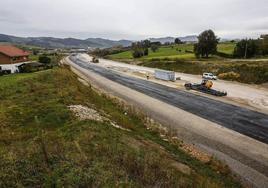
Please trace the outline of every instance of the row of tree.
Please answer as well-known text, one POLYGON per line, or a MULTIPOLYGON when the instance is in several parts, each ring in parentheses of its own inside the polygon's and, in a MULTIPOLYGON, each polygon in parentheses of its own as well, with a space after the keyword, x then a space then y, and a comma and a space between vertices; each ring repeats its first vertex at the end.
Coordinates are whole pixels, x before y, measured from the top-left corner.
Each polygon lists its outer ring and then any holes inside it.
POLYGON ((147 56, 149 53, 149 49, 150 47, 152 51, 155 52, 160 48, 158 47, 162 44, 159 42, 152 42, 148 40, 142 40, 144 41, 140 41, 132 43, 131 50, 132 48, 132 56, 135 58, 139 58, 143 56, 147 56))
MULTIPOLYGON (((244 39, 240 41, 237 43, 232 56, 236 58, 250 58, 259 55, 267 55, 268 53, 268 40, 267 38, 254 40, 252 39, 244 39)), ((220 54, 217 50, 217 46, 220 40, 215 34, 212 30, 207 30, 203 32, 198 36, 198 41, 194 46, 194 52, 197 58, 207 58, 211 55, 220 54)), ((143 40, 145 41, 141 41, 132 43, 131 50, 132 48, 132 54, 134 58, 139 58, 143 56, 147 56, 149 52, 149 47, 154 52, 158 50, 158 49, 161 44, 160 42, 151 42, 148 40, 143 40)), ((176 38, 174 42, 176 44, 182 44, 183 42, 178 38, 176 38)))
POLYGON ((268 38, 263 38, 265 39, 255 39, 257 40, 251 39, 244 39, 238 42, 234 51, 234 57, 239 58, 249 58, 257 56, 261 56, 268 55, 268 38))
MULTIPOLYGON (((149 48, 150 48, 152 52, 156 52, 162 44, 160 43, 162 42, 152 42, 149 40, 142 40, 144 41, 140 41, 132 43, 131 50, 132 48, 132 56, 135 58, 139 58, 143 56, 147 56, 149 53, 149 48)), ((163 45, 179 44, 183 44, 185 43, 178 38, 177 37, 174 41, 174 43, 166 43, 163 45)))
MULTIPOLYGON (((253 40, 255 39, 244 39, 240 41, 237 43, 233 53, 233 57, 236 58, 249 58, 254 57, 260 55, 268 55, 268 37, 266 36, 265 38, 259 39, 253 40)), ((204 57, 208 58, 209 55, 213 55, 217 53, 217 46, 219 42, 219 39, 212 30, 207 30, 203 32, 198 36, 198 41, 199 42, 194 45, 194 52, 197 58, 201 57, 204 58, 204 57)))

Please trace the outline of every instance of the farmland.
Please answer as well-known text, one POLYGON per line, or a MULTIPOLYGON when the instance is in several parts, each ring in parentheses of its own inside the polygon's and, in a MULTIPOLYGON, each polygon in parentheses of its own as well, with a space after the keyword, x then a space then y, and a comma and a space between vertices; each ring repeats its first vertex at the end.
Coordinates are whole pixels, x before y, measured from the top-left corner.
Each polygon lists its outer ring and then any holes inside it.
MULTIPOLYGON (((178 58, 183 59, 195 59, 195 57, 193 51, 193 44, 181 44, 177 45, 161 46, 156 52, 152 52, 151 48, 149 51, 149 55, 141 58, 139 58, 139 60, 143 60, 162 59, 168 58, 170 59, 174 59, 178 58)), ((235 46, 235 43, 220 43, 218 46, 218 51, 224 53, 228 54, 232 54, 233 51, 235 46)), ((131 59, 133 58, 132 55, 131 51, 127 51, 125 52, 124 52, 108 56, 108 58, 116 60, 131 59)))

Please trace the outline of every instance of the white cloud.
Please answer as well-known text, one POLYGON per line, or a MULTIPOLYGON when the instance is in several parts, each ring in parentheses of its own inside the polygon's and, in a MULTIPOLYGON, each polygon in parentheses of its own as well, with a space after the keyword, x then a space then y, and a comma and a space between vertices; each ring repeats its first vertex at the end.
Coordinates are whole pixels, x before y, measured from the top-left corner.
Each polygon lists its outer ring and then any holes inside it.
POLYGON ((0 0, 0 23, 1 33, 29 36, 33 35, 38 36, 77 37, 81 38, 94 37, 102 37, 118 39, 123 38, 140 39, 149 37, 170 36, 179 36, 191 34, 197 34, 206 29, 211 28, 222 38, 229 37, 233 38, 238 37, 255 37, 264 32, 268 33, 267 22, 268 24, 268 0, 262 0, 180 0, 25 0, 21 1, 17 0, 0 0))

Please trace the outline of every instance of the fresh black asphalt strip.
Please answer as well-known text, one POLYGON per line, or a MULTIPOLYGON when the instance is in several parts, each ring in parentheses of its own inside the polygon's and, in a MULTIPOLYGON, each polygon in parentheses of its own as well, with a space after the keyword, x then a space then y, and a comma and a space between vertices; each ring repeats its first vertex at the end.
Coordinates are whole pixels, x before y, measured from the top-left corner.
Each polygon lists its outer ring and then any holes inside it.
POLYGON ((137 91, 174 106, 220 125, 255 139, 268 144, 268 115, 241 107, 208 98, 191 93, 166 86, 148 81, 137 78, 122 75, 114 71, 103 68, 76 58, 77 57, 71 57, 71 60, 76 64, 83 68, 93 71, 98 74, 106 78, 125 86, 137 91))

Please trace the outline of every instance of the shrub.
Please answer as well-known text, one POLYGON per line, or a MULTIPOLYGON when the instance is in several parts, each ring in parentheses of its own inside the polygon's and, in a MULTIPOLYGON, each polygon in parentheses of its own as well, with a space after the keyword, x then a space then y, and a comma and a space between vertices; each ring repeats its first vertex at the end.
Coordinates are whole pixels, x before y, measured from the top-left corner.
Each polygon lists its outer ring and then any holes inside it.
POLYGON ((7 74, 11 74, 11 70, 0 70, 0 76, 6 75, 7 74))
POLYGON ((47 57, 49 56, 43 55, 39 57, 39 62, 45 64, 50 64, 51 62, 51 58, 47 57))
POLYGON ((140 57, 148 55, 149 51, 148 50, 148 45, 149 45, 148 41, 146 42, 147 41, 142 41, 140 42, 136 42, 132 43, 131 50, 132 48, 132 54, 133 58, 140 58, 140 57))
POLYGON ((189 50, 185 50, 185 53, 195 53, 193 51, 189 50))
POLYGON ((224 58, 233 58, 233 56, 234 55, 225 53, 221 52, 218 52, 217 50, 216 55, 217 55, 224 58))
POLYGON ((138 49, 136 49, 132 51, 132 54, 133 58, 139 58, 143 56, 143 51, 138 49))
POLYGON ((148 48, 145 48, 144 51, 144 56, 146 56, 150 53, 149 52, 148 48))
POLYGON ((228 80, 237 80, 240 76, 241 75, 232 71, 231 72, 223 73, 219 74, 218 77, 218 78, 228 80))
POLYGON ((151 46, 151 50, 154 52, 156 52, 159 48, 159 46, 154 44, 151 46))

